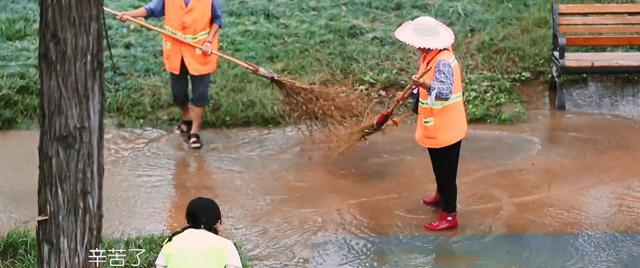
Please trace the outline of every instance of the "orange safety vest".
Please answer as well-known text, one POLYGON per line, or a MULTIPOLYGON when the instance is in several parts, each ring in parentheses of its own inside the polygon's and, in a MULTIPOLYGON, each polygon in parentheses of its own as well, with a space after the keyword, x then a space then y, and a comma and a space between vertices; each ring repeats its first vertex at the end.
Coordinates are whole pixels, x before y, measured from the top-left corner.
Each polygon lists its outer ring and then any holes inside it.
POLYGON ((417 143, 428 148, 441 148, 455 143, 461 140, 465 137, 467 129, 467 122, 462 92, 463 92, 461 68, 457 62, 455 57, 450 50, 443 50, 439 51, 434 51, 428 54, 424 54, 421 59, 420 73, 430 68, 429 72, 421 79, 430 83, 435 79, 435 68, 438 61, 443 60, 450 62, 453 66, 454 78, 454 83, 453 94, 449 100, 436 100, 435 103, 429 103, 429 90, 421 87, 419 95, 420 96, 416 129, 415 136, 417 143))
MULTIPOLYGON (((212 6, 212 0, 192 0, 186 8, 183 0, 165 0, 165 15, 164 26, 166 30, 187 40, 199 44, 203 44, 209 34, 211 28, 212 6)), ((214 55, 210 55, 206 54, 201 50, 171 37, 163 35, 163 56, 166 69, 170 72, 176 74, 180 73, 181 60, 183 60, 188 70, 191 75, 200 75, 212 73, 217 69, 218 56, 214 55)), ((217 51, 219 42, 219 33, 217 33, 211 44, 212 50, 217 51)))

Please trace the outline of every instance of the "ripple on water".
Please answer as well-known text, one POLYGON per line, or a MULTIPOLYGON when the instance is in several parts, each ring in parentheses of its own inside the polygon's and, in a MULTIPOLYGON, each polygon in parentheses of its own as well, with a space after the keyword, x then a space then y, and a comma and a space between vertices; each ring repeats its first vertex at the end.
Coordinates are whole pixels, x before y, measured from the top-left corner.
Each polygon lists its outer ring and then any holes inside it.
POLYGON ((105 156, 104 199, 113 201, 105 203, 104 209, 105 233, 113 235, 133 235, 165 232, 167 223, 165 216, 173 197, 173 171, 175 167, 175 151, 170 148, 170 135, 162 131, 153 129, 121 129, 106 131, 105 156))
POLYGON ((348 236, 328 238, 319 242, 310 263, 310 267, 485 267, 489 268, 498 267, 635 267, 640 261, 640 233, 578 233, 576 234, 509 234, 484 236, 480 235, 460 235, 434 234, 399 236, 385 236, 366 239, 348 236))

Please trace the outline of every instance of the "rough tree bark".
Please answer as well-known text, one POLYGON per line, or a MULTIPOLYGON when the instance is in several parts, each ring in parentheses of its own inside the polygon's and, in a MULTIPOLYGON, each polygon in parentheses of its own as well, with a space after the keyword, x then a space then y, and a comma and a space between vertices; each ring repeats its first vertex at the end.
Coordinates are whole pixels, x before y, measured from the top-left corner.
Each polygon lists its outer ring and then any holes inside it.
POLYGON ((38 204, 39 215, 49 217, 37 223, 38 259, 39 267, 92 267, 89 262, 90 250, 100 247, 102 227, 103 130, 103 69, 102 0, 40 0, 39 48, 40 98, 40 121, 38 204))

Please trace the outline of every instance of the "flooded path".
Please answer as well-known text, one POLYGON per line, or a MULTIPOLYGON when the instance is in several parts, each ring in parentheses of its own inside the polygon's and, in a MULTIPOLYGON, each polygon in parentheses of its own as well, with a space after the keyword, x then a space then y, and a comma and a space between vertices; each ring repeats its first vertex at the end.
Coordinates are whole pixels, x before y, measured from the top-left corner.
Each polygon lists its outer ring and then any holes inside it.
MULTIPOLYGON (((473 125, 463 145, 459 179, 459 217, 462 224, 458 230, 436 234, 425 232, 422 225, 435 217, 437 211, 420 204, 420 197, 434 192, 435 186, 427 153, 413 141, 413 126, 407 125, 390 129, 336 158, 328 157, 321 141, 310 141, 291 129, 258 129, 208 130, 202 134, 206 146, 200 151, 187 150, 176 135, 157 130, 108 130, 105 139, 105 233, 111 236, 166 232, 184 226, 184 209, 191 198, 202 195, 214 197, 222 206, 226 236, 238 241, 257 267, 469 267, 495 267, 602 266, 629 267, 640 262, 640 122, 613 116, 536 111, 530 113, 528 123, 508 126, 473 125)), ((20 131, 0 132, 0 182, 0 231, 36 217, 37 133, 20 131)))

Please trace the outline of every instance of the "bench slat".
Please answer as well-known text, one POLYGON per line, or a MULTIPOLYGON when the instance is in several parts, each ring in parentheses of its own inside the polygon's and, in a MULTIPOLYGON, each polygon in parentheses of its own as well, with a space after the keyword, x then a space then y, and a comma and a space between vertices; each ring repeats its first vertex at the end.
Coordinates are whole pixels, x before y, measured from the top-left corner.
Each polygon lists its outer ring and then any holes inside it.
POLYGON ((605 67, 640 67, 640 52, 603 52, 599 53, 567 53, 565 56, 565 66, 573 68, 605 67))
POLYGON ((640 25, 563 25, 558 27, 561 33, 640 33, 640 25))
POLYGON ((640 36, 567 36, 566 39, 567 46, 629 46, 640 45, 640 36))
POLYGON ((566 16, 564 17, 560 17, 558 20, 559 25, 604 25, 627 24, 640 24, 640 16, 601 16, 597 17, 575 16, 566 16))
POLYGON ((640 4, 571 4, 567 5, 559 5, 558 8, 559 14, 621 14, 636 13, 640 13, 640 4))

